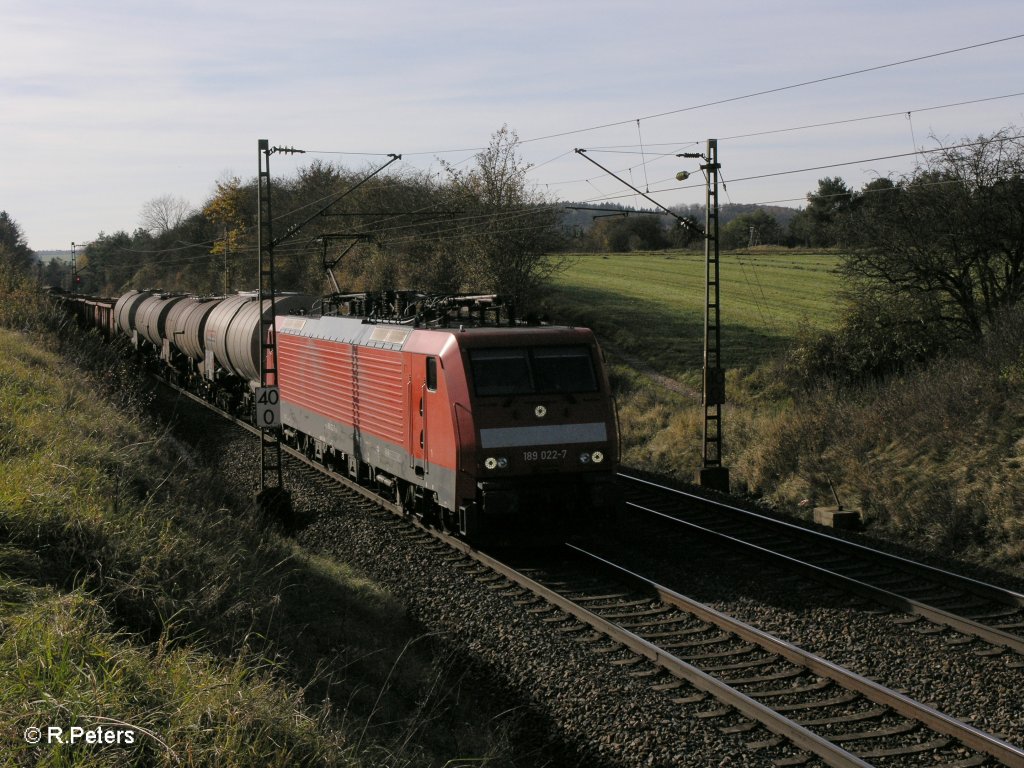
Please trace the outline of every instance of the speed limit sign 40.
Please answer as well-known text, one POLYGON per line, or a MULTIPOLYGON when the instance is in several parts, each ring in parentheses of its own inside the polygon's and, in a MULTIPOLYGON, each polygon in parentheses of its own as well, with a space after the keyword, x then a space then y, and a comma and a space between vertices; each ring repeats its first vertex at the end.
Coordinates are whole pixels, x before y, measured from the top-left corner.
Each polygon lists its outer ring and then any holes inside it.
POLYGON ((257 426, 268 429, 281 427, 280 406, 280 399, 278 387, 259 387, 255 389, 257 426))

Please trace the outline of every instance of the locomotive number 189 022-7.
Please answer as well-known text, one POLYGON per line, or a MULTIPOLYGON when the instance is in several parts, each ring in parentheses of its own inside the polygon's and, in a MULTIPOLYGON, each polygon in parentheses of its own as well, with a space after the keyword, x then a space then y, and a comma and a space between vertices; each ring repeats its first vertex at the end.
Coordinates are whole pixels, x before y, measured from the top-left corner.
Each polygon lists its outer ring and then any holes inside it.
POLYGON ((524 461, 538 461, 559 460, 564 459, 567 454, 567 449, 562 449, 558 450, 529 450, 523 451, 523 457, 524 461))

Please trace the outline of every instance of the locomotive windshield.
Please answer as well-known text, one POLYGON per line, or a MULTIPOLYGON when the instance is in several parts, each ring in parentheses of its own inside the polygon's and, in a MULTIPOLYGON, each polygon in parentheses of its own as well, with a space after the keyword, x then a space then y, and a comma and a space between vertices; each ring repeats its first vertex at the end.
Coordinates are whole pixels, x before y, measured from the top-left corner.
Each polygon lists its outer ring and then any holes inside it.
POLYGON ((589 348, 582 345, 547 347, 474 349, 468 350, 475 391, 478 396, 595 392, 599 389, 589 348))

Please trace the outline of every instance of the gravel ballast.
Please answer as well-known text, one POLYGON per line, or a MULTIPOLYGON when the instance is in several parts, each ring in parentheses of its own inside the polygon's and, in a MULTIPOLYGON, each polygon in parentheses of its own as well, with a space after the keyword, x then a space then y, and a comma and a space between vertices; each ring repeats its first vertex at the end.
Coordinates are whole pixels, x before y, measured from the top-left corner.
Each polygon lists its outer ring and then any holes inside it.
MULTIPOLYGON (((527 704, 549 731, 537 739, 563 742, 562 759, 593 766, 672 766, 769 765, 778 752, 745 752, 745 743, 765 738, 763 730, 728 736, 717 730, 724 720, 697 719, 696 712, 718 707, 712 700, 678 705, 672 700, 696 694, 690 686, 659 693, 625 667, 609 663, 613 654, 596 654, 580 633, 561 632, 546 610, 523 603, 513 590, 475 578, 469 561, 430 547, 405 523, 351 501, 328 484, 288 467, 286 477, 299 518, 309 521, 296 536, 309 549, 345 561, 398 597, 427 632, 439 633, 479 671, 474 678, 493 699, 527 704)), ((754 569, 718 573, 713 559, 696 552, 681 552, 671 566, 636 553, 636 560, 653 579, 820 655, 1020 745, 1024 739, 1024 671, 1008 666, 1006 657, 980 657, 971 646, 948 645, 943 635, 918 635, 844 596, 790 578, 766 577, 754 569)), ((207 427, 179 429, 241 499, 250 496, 259 469, 256 438, 229 425, 208 426, 215 417, 179 400, 179 409, 207 427)))

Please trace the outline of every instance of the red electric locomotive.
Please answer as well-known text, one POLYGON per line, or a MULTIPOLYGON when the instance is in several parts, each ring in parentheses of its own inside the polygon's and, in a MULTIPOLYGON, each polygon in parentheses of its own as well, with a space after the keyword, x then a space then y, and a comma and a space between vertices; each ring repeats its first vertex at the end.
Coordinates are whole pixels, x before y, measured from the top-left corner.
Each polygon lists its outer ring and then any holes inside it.
POLYGON ((610 512, 615 505, 614 473, 618 458, 618 438, 614 407, 600 350, 591 331, 582 328, 539 326, 523 327, 423 328, 338 316, 277 318, 277 371, 285 436, 310 454, 363 481, 377 484, 410 512, 435 518, 473 541, 520 540, 584 525, 610 512))

